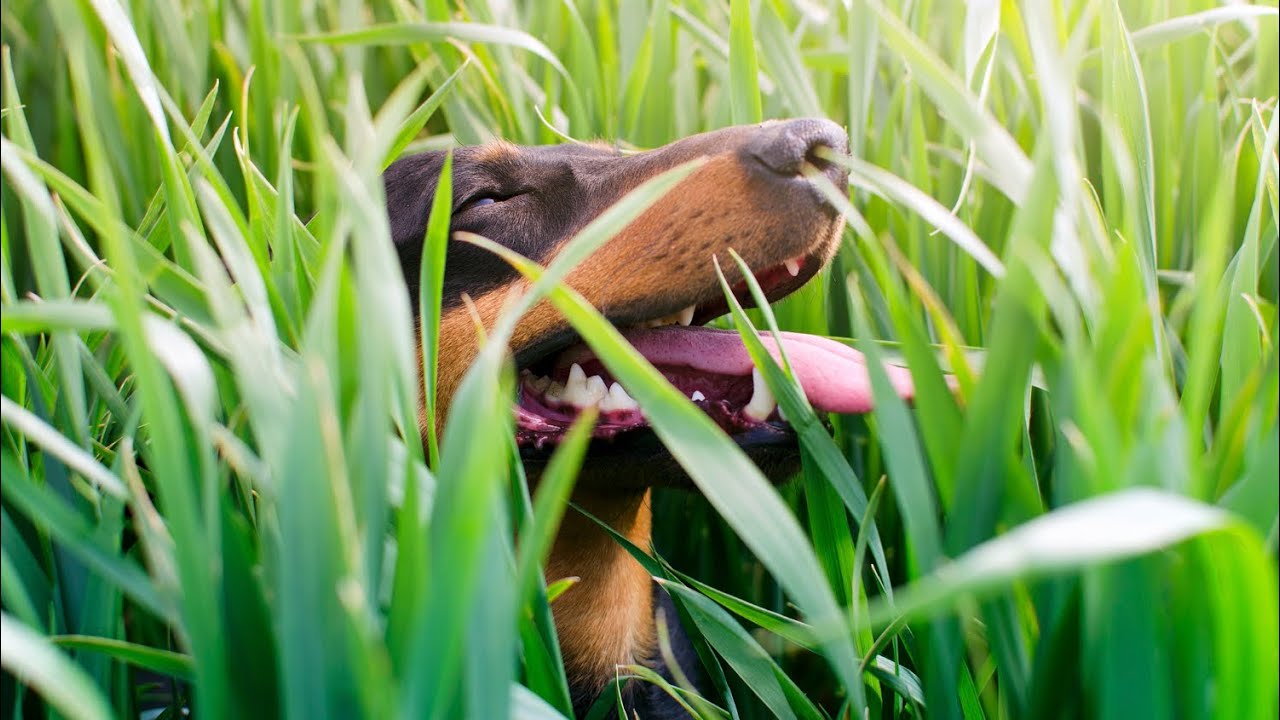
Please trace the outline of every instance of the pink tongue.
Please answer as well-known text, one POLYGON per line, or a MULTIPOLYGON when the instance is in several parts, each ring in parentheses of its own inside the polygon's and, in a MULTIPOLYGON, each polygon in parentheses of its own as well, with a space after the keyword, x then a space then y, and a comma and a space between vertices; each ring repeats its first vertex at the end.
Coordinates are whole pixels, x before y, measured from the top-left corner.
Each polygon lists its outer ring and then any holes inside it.
MULTIPOLYGON (((844 413, 866 413, 874 407, 871 383, 864 355, 831 339, 798 333, 782 332, 782 341, 793 370, 810 403, 820 411, 844 413)), ((668 326, 654 329, 626 331, 624 334, 632 345, 655 366, 687 367, 711 374, 742 376, 751 375, 753 363, 737 332, 712 328, 668 326)), ((894 388, 900 397, 909 400, 915 395, 911 377, 906 369, 886 365, 885 369, 894 388)), ((595 357, 584 344, 563 353, 556 363, 561 367, 595 357)), ((762 332, 761 340, 775 360, 781 361, 772 335, 762 332)))

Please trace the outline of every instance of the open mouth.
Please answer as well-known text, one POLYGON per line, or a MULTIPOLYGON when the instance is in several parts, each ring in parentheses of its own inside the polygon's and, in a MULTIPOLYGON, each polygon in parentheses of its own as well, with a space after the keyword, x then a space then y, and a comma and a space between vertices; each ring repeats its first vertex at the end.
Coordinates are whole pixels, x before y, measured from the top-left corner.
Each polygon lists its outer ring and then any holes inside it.
MULTIPOLYGON (((727 311, 727 303, 721 298, 623 328, 623 335, 662 375, 731 436, 768 437, 790 432, 784 417, 736 331, 699 326, 727 311)), ((599 413, 592 437, 607 440, 650 427, 639 406, 622 385, 616 381, 587 345, 579 342, 526 364, 521 372, 516 407, 517 441, 523 450, 549 450, 557 444, 584 408, 595 407, 599 413)), ((872 409, 869 373, 862 355, 837 341, 811 335, 783 332, 780 338, 791 367, 810 404, 819 412, 862 413, 872 409)), ((789 294, 817 273, 822 261, 818 257, 802 256, 754 274, 770 302, 789 294)), ((905 398, 912 394, 911 377, 905 369, 886 367, 896 391, 905 398)), ((770 333, 761 333, 762 342, 776 360, 780 360, 777 344, 770 333)), ((744 306, 751 305, 745 282, 732 289, 744 306)))

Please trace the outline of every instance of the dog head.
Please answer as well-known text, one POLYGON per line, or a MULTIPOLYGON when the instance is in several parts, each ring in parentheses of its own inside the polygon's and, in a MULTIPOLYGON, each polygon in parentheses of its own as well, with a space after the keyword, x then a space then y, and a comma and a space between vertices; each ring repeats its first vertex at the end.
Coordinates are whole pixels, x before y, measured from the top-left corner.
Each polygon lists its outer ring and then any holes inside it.
MULTIPOLYGON (((716 256, 744 306, 752 304, 728 249, 741 254, 771 301, 793 292, 817 273, 834 254, 844 219, 801 172, 806 164, 816 167, 840 188, 848 181, 844 170, 818 157, 819 147, 843 154, 848 146, 843 129, 826 120, 792 120, 729 128, 690 137, 652 151, 627 155, 600 144, 521 147, 503 143, 457 149, 454 154, 451 230, 480 234, 545 266, 581 228, 641 183, 686 161, 702 157, 705 162, 567 276, 567 282, 618 327, 672 381, 724 428, 772 478, 793 474, 798 460, 794 437, 752 375, 750 363, 735 334, 697 327, 728 310, 711 259, 716 256)), ((597 404, 601 410, 584 479, 598 466, 612 483, 643 485, 685 477, 645 423, 641 412, 553 307, 543 301, 519 323, 512 349, 522 373, 516 411, 519 444, 527 466, 535 474, 584 404, 597 404)), ((466 242, 451 240, 447 247, 440 339, 437 408, 440 418, 477 349, 473 312, 487 328, 494 324, 512 287, 525 285, 518 273, 497 256, 466 242)), ((425 229, 445 153, 433 152, 400 159, 383 176, 392 233, 410 289, 416 296, 425 229)), ((856 352, 810 337, 795 351, 808 357, 801 379, 814 402, 808 383, 828 384, 823 363, 852 362, 856 352)), ((851 412, 848 391, 824 409, 851 412)))

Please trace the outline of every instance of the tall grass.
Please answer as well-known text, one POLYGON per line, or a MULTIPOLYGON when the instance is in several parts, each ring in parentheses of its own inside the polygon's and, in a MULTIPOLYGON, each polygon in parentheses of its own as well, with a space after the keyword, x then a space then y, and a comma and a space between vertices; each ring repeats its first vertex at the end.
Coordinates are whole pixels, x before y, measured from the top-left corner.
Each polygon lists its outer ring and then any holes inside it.
MULTIPOLYGON (((630 548, 675 596, 715 690, 702 701, 671 688, 700 717, 1275 717, 1280 710, 1277 581, 1279 421, 1277 11, 1271 7, 1191 1, 964 2, 722 0, 623 2, 347 1, 9 0, 0 12, 4 43, 0 322, 3 713, 133 718, 156 676, 174 717, 186 706, 199 717, 557 717, 571 710, 548 603, 573 585, 539 572, 585 447, 584 424, 570 434, 532 499, 510 442, 512 373, 504 343, 521 310, 547 296, 623 381, 702 492, 656 497, 655 548, 630 548), (850 188, 824 188, 851 220, 832 270, 771 310, 732 313, 803 444, 802 478, 775 491, 731 443, 561 281, 566 270, 679 180, 674 174, 642 188, 574 240, 576 249, 545 270, 510 257, 536 285, 498 324, 460 389, 438 444, 418 442, 420 360, 430 384, 438 283, 426 268, 419 337, 383 216, 379 171, 402 152, 504 138, 527 144, 598 138, 640 149, 734 122, 825 115, 850 128, 850 188), (821 424, 786 372, 755 344, 751 329, 793 328, 848 340, 872 357, 908 364, 919 387, 914 409, 903 405, 876 371, 877 411, 821 424)), ((428 233, 429 256, 448 239, 439 225, 428 233)))

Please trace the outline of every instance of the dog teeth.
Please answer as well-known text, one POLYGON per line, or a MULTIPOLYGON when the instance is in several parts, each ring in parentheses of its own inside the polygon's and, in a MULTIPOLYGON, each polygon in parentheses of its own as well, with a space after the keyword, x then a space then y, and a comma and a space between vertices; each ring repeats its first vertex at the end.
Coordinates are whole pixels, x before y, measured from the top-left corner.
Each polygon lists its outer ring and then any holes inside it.
POLYGON ((609 387, 600 375, 587 376, 581 366, 575 363, 571 365, 568 377, 558 400, 581 409, 596 406, 605 411, 638 409, 638 405, 616 382, 609 387))
POLYGON ((679 311, 657 318, 640 323, 640 327, 645 328, 653 328, 679 324, 686 327, 692 323, 696 310, 696 306, 691 305, 679 311))
POLYGON ((544 393, 552 383, 551 379, 546 376, 534 376, 530 375, 526 380, 527 384, 538 393, 544 393))
POLYGON ((795 259, 790 259, 784 262, 784 265, 789 274, 793 277, 795 277, 799 275, 801 268, 800 263, 795 259))
POLYGON ((564 385, 554 381, 549 383, 543 394, 545 399, 558 404, 566 401, 565 394, 566 389, 564 385))
MULTIPOLYGON (((609 412, 635 410, 639 408, 638 403, 626 393, 619 383, 615 382, 610 385, 607 395, 599 404, 599 409, 604 412, 609 412)), ((594 380, 600 376, 593 376, 594 380)))
POLYGON ((581 407, 591 404, 592 396, 588 389, 586 376, 581 366, 575 363, 571 366, 565 386, 563 397, 564 401, 576 406, 581 407))
POLYGON ((690 400, 695 402, 702 401, 706 399, 705 395, 700 391, 695 390, 690 396, 690 400))
POLYGON ((771 415, 777 405, 776 401, 766 384, 758 368, 753 368, 752 374, 753 384, 753 394, 749 402, 743 409, 744 414, 756 421, 764 421, 771 415))
POLYGON ((586 384, 587 392, 591 399, 589 404, 594 405, 599 405, 609 396, 609 389, 605 384, 603 378, 598 375, 593 375, 588 378, 586 384))

